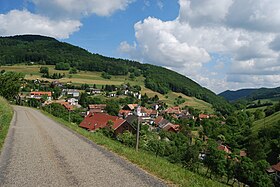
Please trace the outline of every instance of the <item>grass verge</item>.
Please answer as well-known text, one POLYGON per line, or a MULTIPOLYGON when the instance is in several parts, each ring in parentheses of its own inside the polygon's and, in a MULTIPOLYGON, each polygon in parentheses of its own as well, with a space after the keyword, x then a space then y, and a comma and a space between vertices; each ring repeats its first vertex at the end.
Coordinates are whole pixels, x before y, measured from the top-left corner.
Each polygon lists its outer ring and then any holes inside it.
POLYGON ((137 165, 141 168, 154 175, 162 179, 171 186, 178 186, 201 187, 205 186, 210 187, 214 187, 225 186, 224 184, 208 179, 184 169, 181 166, 173 164, 169 162, 163 158, 157 157, 144 151, 137 152, 132 148, 127 147, 118 142, 111 139, 98 132, 92 133, 85 130, 79 127, 75 124, 67 122, 62 119, 55 117, 48 113, 43 110, 43 113, 59 123, 66 126, 76 132, 82 135, 97 144, 119 155, 133 163, 137 165))
POLYGON ((9 104, 4 98, 0 96, 0 150, 1 150, 5 140, 7 134, 9 129, 10 123, 12 119, 13 115, 13 110, 11 106, 9 104))

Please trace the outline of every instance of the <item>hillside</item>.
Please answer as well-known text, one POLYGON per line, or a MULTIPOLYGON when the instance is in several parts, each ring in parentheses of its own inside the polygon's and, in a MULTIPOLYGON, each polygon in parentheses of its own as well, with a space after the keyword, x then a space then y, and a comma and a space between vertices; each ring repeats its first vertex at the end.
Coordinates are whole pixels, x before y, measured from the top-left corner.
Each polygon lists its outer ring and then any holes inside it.
POLYGON ((252 128, 253 132, 258 132, 260 129, 266 127, 264 128, 270 127, 279 122, 280 120, 280 112, 277 112, 272 115, 259 120, 254 122, 252 128))
POLYGON ((232 102, 233 101, 239 100, 243 99, 251 101, 255 100, 266 99, 270 99, 280 97, 280 87, 276 87, 278 88, 268 88, 250 89, 243 89, 235 91, 232 91, 228 90, 219 94, 219 96, 221 96, 225 98, 227 100, 232 102))
POLYGON ((127 76, 127 75, 132 74, 144 77, 145 87, 151 90, 162 94, 166 94, 171 91, 182 93, 188 96, 197 98, 212 104, 215 109, 223 113, 228 113, 232 109, 231 105, 208 89, 202 87, 190 79, 173 71, 160 67, 148 64, 143 64, 133 61, 121 59, 110 58, 97 54, 93 54, 83 49, 66 43, 60 42, 52 38, 34 35, 23 35, 25 36, 3 37, 0 38, 0 45, 1 49, 0 54, 0 65, 9 65, 33 62, 37 64, 52 65, 62 62, 69 63, 71 67, 75 67, 80 70, 85 71, 105 72, 111 75, 127 76))
MULTIPOLYGON (((87 84, 91 85, 95 84, 99 89, 104 85, 116 85, 116 86, 127 83, 131 85, 137 85, 141 86, 141 93, 142 95, 146 94, 150 97, 154 97, 156 95, 163 101, 170 106, 173 106, 176 99, 180 96, 186 101, 180 104, 180 107, 189 106, 202 111, 206 111, 208 113, 214 113, 212 105, 202 100, 198 99, 194 97, 190 97, 180 93, 172 92, 171 91, 164 95, 154 91, 145 87, 144 79, 145 80, 144 76, 137 77, 133 80, 127 76, 116 75, 109 79, 105 79, 101 76, 101 72, 92 72, 80 71, 76 74, 69 74, 69 71, 65 70, 55 70, 53 65, 44 65, 44 67, 48 67, 51 74, 55 73, 59 73, 63 74, 63 73, 67 76, 61 79, 60 78, 60 82, 67 83, 71 82, 76 85, 87 84)), ((45 80, 50 82, 54 81, 52 79, 42 78, 39 70, 42 65, 26 65, 18 64, 11 66, 1 66, 0 71, 3 70, 7 71, 20 72, 25 75, 25 79, 30 80, 38 79, 41 80, 45 80)))
POLYGON ((235 101, 239 99, 245 98, 251 94, 253 94, 251 93, 257 90, 255 89, 242 89, 240 90, 233 91, 229 90, 225 91, 219 94, 219 96, 221 96, 225 98, 226 100, 231 101, 229 102, 235 101))

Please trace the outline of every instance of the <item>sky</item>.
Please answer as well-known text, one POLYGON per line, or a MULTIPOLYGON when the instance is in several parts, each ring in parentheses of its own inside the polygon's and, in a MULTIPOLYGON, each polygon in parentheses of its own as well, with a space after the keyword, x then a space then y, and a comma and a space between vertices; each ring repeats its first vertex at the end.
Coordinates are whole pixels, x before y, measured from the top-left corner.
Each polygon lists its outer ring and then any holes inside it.
POLYGON ((93 53, 98 53, 106 56, 136 60, 142 63, 148 63, 169 68, 188 77, 218 94, 226 90, 234 90, 245 88, 276 87, 280 86, 280 0, 274 0, 149 0, 11 0, 0 0, 0 36, 7 36, 23 34, 37 34, 54 37, 60 41, 67 42, 85 49, 93 53))

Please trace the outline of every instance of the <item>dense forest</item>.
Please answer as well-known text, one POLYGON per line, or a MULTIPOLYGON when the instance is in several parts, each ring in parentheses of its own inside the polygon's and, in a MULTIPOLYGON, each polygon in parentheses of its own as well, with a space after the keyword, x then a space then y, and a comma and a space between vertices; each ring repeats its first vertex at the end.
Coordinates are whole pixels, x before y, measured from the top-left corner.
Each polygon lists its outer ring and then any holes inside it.
POLYGON ((132 72, 133 76, 139 76, 142 74, 146 79, 145 81, 146 87, 164 94, 171 90, 177 92, 185 93, 185 95, 192 96, 210 103, 216 108, 216 110, 224 114, 228 113, 233 109, 226 101, 209 90, 201 86, 190 79, 173 71, 160 67, 128 60, 105 57, 98 54, 93 54, 83 49, 66 43, 60 42, 53 38, 34 35, 22 35, 24 36, 0 37, 0 45, 1 49, 0 54, 0 65, 10 65, 22 63, 30 64, 32 62, 38 64, 57 65, 55 64, 68 63, 73 68, 77 68, 78 70, 93 71, 105 72, 110 75, 126 75, 132 72))

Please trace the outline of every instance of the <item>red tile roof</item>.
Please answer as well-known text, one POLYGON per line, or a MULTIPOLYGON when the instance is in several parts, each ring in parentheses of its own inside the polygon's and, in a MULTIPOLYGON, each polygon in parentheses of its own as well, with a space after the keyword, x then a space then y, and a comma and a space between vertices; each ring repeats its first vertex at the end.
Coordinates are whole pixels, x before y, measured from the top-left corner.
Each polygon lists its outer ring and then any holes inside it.
POLYGON ((91 104, 93 105, 89 105, 88 108, 91 109, 103 109, 103 111, 106 107, 106 104, 91 104))
POLYGON ((46 96, 51 97, 52 93, 50 92, 33 92, 29 93, 32 95, 39 96, 48 95, 46 96))
POLYGON ((68 111, 72 111, 74 108, 72 105, 67 102, 60 102, 61 105, 65 107, 68 111))
POLYGON ((278 163, 277 164, 272 166, 272 168, 276 171, 280 172, 280 162, 278 163))
POLYGON ((180 107, 171 107, 167 109, 166 108, 165 113, 170 114, 180 114, 181 112, 180 107))
POLYGON ((175 125, 170 123, 168 124, 167 125, 163 127, 163 131, 164 130, 172 132, 178 132, 180 127, 180 125, 175 125))
POLYGON ((130 104, 126 105, 131 109, 129 110, 134 110, 138 105, 139 104, 130 104))
POLYGON ((112 116, 108 114, 102 113, 90 113, 90 114, 86 116, 84 120, 81 122, 79 126, 85 128, 89 130, 96 130, 100 128, 103 128, 108 126, 108 122, 111 121, 114 123, 113 127, 112 127, 114 130, 118 128, 121 124, 125 122, 125 120, 121 119, 116 116, 112 116))
POLYGON ((199 114, 199 118, 202 119, 208 119, 209 117, 209 115, 205 114, 199 114))
POLYGON ((154 121, 154 123, 158 125, 160 121, 164 119, 162 116, 158 116, 154 121))
POLYGON ((119 115, 127 115, 132 112, 129 110, 120 110, 119 113, 119 115))
POLYGON ((226 152, 227 153, 231 153, 231 151, 229 147, 224 145, 219 145, 218 148, 218 150, 221 150, 226 152))

